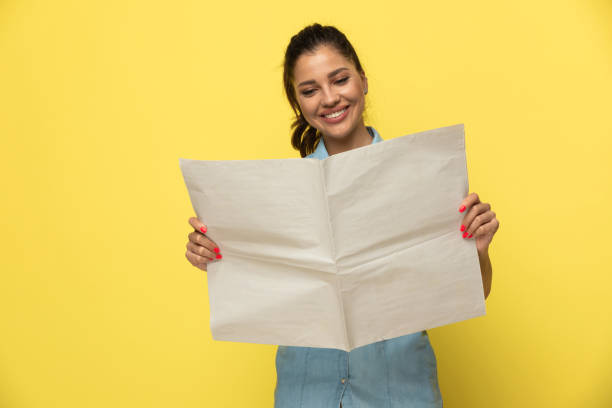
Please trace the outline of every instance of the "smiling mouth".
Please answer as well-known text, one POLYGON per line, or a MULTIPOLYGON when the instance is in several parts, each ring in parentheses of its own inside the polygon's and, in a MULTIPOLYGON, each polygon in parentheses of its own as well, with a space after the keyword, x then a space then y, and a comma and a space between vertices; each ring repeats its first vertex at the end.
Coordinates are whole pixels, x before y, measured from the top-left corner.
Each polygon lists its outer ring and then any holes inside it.
POLYGON ((321 117, 325 117, 331 119, 336 118, 342 115, 346 110, 349 106, 350 105, 347 105, 341 109, 330 114, 325 115, 321 115, 321 117))

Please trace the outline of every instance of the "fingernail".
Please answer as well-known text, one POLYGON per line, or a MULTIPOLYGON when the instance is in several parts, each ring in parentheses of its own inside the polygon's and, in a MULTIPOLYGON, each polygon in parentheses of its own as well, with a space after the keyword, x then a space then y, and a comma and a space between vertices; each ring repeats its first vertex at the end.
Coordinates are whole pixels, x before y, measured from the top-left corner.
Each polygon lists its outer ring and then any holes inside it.
POLYGON ((201 227, 200 229, 202 233, 206 233, 207 229, 205 226, 201 227))
POLYGON ((215 247, 217 248, 214 248, 214 252, 217 253, 221 252, 220 251, 219 248, 215 247))
POLYGON ((221 254, 217 254, 216 257, 216 259, 221 259, 222 257, 222 255, 221 254))
POLYGON ((470 238, 474 235, 471 234, 467 237, 470 238))
POLYGON ((463 212, 465 209, 466 208, 465 205, 461 205, 461 207, 459 209, 460 212, 463 212))
POLYGON ((464 232, 463 237, 464 238, 468 235, 467 232, 464 232))
POLYGON ((463 225, 461 225, 460 231, 464 231, 466 227, 463 225))

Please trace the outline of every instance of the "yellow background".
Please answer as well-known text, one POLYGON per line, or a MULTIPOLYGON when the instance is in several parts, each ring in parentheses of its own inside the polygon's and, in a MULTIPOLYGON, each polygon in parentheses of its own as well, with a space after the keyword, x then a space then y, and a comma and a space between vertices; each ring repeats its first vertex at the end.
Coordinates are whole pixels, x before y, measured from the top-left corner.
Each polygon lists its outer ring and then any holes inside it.
POLYGON ((384 139, 458 123, 465 123, 470 188, 495 210, 501 225, 492 243, 493 283, 486 316, 430 330, 445 407, 612 407, 611 243, 612 107, 612 2, 600 0, 395 2, 286 2, 16 1, 0 1, 0 242, 0 407, 270 407, 273 402, 276 346, 212 341, 210 332, 206 274, 188 264, 184 255, 192 210, 178 164, 178 157, 205 159, 258 159, 300 157, 290 146, 291 113, 282 91, 282 57, 291 36, 311 22, 337 25, 354 44, 369 78, 366 124, 374 126, 384 139))

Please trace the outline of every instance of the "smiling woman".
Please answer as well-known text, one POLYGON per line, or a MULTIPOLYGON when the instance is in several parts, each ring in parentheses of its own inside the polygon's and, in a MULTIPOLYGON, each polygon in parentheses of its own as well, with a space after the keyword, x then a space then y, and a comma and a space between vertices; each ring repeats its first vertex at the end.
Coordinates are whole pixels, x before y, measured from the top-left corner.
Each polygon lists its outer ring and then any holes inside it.
MULTIPOLYGON (((374 343, 347 352, 339 349, 279 346, 276 357, 277 382, 275 390, 275 408, 319 408, 386 407, 395 404, 417 408, 442 408, 442 399, 437 378, 437 363, 427 331, 423 331, 374 343)), ((304 158, 323 159, 331 155, 383 141, 375 128, 364 124, 363 115, 368 84, 366 75, 352 46, 344 34, 334 27, 312 24, 292 37, 286 50, 283 79, 287 98, 296 116, 292 126, 292 144, 304 158)), ((466 239, 475 238, 481 268, 485 300, 490 290, 492 269, 488 254, 488 247, 499 224, 489 204, 481 202, 477 194, 471 193, 460 203, 448 203, 465 213, 459 233, 466 239)), ((205 270, 208 262, 222 258, 217 244, 205 235, 207 230, 202 220, 192 217, 189 221, 194 229, 189 235, 186 257, 193 265, 205 270)))

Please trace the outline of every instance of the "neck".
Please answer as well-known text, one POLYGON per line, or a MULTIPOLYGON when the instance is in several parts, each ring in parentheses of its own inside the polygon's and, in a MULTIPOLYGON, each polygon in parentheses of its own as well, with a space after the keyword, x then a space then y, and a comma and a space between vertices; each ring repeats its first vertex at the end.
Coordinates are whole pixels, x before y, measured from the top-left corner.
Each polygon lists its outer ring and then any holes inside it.
POLYGON ((340 153, 357 148, 369 145, 372 143, 372 136, 370 135, 362 121, 354 130, 352 133, 341 139, 331 138, 323 135, 326 150, 330 156, 335 154, 340 153))

